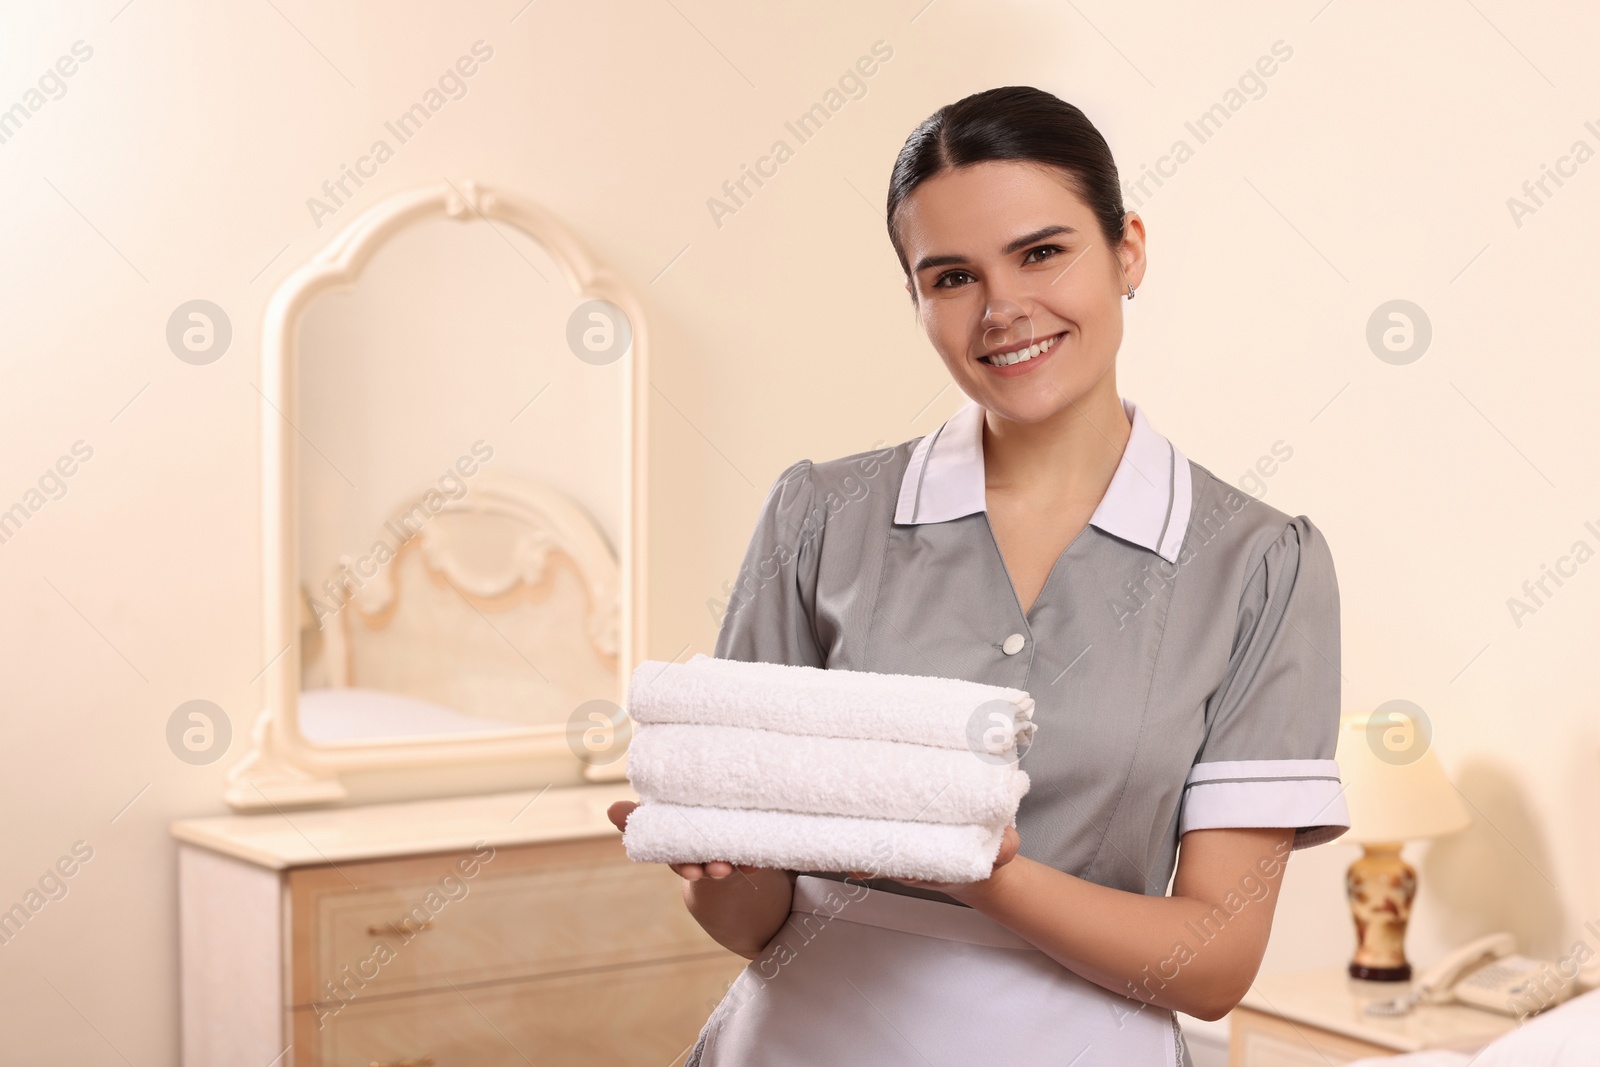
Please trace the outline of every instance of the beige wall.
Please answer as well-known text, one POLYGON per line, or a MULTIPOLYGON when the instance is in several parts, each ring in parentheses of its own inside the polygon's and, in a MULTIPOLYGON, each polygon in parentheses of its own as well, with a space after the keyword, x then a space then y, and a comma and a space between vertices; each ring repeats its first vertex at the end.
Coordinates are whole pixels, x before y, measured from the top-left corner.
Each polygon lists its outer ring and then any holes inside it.
MULTIPOLYGON (((1518 226, 1506 202, 1583 140, 1600 149, 1589 45, 1600 26, 1568 5, 1250 4, 1203 12, 1184 5, 902 3, 758 6, 710 1, 429 5, 103 3, 9 8, 0 27, 0 108, 11 107, 80 39, 93 53, 0 149, 1 506, 9 507, 80 440, 93 454, 0 550, 5 713, 0 752, 0 907, 18 900, 80 840, 94 855, 0 952, 0 1028, 8 1062, 171 1064, 176 1042, 174 859, 166 822, 220 810, 222 783, 259 699, 258 330, 268 293, 355 214, 391 191, 452 176, 514 186, 560 215, 642 295, 653 329, 651 654, 711 648, 710 601, 733 575, 764 491, 781 467, 926 433, 958 403, 910 315, 879 212, 889 164, 908 128, 941 103, 992 84, 1035 83, 1078 103, 1100 124, 1130 179, 1185 137, 1196 149, 1144 203, 1152 268, 1129 313, 1120 384, 1192 458, 1235 479, 1282 440, 1294 453, 1266 482, 1266 500, 1325 528, 1340 571, 1347 708, 1406 696, 1432 716, 1438 751, 1482 817, 1472 830, 1426 853, 1413 956, 1425 962, 1465 935, 1509 926, 1542 955, 1558 955, 1600 910, 1595 854, 1598 562, 1588 562, 1518 627, 1505 602, 1580 539, 1600 548, 1594 433, 1597 381, 1589 323, 1600 163, 1587 162, 1518 226), (494 49, 491 60, 320 229, 306 204, 479 39, 494 49), (714 220, 706 200, 758 158, 878 40, 894 55, 737 213, 714 220), (163 738, 172 709, 194 697, 216 701, 233 719, 235 753, 209 767, 180 763, 163 738), (236 333, 228 354, 208 367, 179 362, 163 340, 169 313, 195 297, 224 307, 236 333), (1381 363, 1363 341, 1368 315, 1395 297, 1416 301, 1433 321, 1433 346, 1411 366, 1381 363), (1185 129, 1281 39, 1293 53, 1204 145, 1185 129)), ((1354 849, 1338 844, 1296 857, 1266 968, 1337 964, 1348 954, 1339 878, 1354 849)))

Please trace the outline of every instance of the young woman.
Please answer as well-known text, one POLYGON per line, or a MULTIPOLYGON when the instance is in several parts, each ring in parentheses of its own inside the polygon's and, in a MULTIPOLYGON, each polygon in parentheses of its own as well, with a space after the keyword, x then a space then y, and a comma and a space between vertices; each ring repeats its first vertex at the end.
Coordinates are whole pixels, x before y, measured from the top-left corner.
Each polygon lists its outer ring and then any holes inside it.
MULTIPOLYGON (((1124 297, 1131 300, 1147 269, 1145 224, 1122 206, 1116 169, 1103 137, 1077 108, 1034 88, 983 91, 939 110, 911 133, 894 166, 887 203, 890 235, 926 335, 969 402, 935 432, 882 451, 788 467, 768 495, 715 649, 718 657, 959 678, 1029 691, 1038 732, 1021 761, 1032 782, 986 880, 933 885, 842 873, 735 868, 724 862, 676 865, 690 912, 718 942, 752 960, 712 1015, 687 1061, 691 1067, 824 1064, 1176 1065, 1186 1060, 1173 1009, 1216 1020, 1239 1002, 1260 965, 1288 852, 1335 838, 1349 825, 1333 757, 1340 701, 1338 590, 1328 546, 1315 526, 1241 494, 1179 452, 1115 386, 1124 297)), ((633 805, 612 808, 619 828, 633 805)))

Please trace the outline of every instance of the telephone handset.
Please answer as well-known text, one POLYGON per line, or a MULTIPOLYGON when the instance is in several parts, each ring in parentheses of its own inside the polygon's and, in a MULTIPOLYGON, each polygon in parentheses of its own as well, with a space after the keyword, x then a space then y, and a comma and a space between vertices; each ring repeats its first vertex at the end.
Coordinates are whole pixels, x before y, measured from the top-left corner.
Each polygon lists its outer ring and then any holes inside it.
POLYGON ((1516 955, 1515 939, 1508 932, 1487 936, 1462 947, 1418 978, 1408 994, 1389 1000, 1369 1002, 1365 1008, 1371 1014, 1398 1015, 1406 1013, 1419 1002, 1438 1003, 1456 1002, 1503 1014, 1517 1016, 1534 1013, 1562 1001, 1573 992, 1574 983, 1549 962, 1516 955))

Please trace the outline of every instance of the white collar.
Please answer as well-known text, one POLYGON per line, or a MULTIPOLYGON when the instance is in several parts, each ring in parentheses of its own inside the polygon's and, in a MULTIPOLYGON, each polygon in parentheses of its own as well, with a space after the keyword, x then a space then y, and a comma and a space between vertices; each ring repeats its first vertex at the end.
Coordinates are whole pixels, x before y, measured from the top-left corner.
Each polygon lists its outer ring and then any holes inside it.
MULTIPOLYGON (((1190 516, 1193 489, 1188 461, 1170 441, 1152 428, 1139 407, 1125 398, 1120 401, 1131 422, 1131 434, 1107 490, 1089 522, 1102 531, 1151 550, 1169 562, 1176 563, 1190 516)), ((902 481, 894 520, 898 525, 943 522, 986 510, 984 463, 982 440, 984 409, 970 400, 933 433, 923 437, 914 450, 902 481)))

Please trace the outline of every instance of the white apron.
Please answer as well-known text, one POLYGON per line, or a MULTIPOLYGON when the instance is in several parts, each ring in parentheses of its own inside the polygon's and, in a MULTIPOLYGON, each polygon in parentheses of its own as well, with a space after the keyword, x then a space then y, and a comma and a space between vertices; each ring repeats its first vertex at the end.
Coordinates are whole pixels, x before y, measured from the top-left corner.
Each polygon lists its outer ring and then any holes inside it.
POLYGON ((978 1063, 1025 1067, 1181 1067, 1182 1049, 1176 1018, 1167 1010, 1115 994, 1078 976, 979 911, 938 901, 870 889, 862 885, 799 875, 789 920, 733 983, 708 1020, 684 1067, 851 1067, 963 1067, 978 1063))

